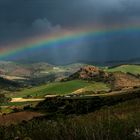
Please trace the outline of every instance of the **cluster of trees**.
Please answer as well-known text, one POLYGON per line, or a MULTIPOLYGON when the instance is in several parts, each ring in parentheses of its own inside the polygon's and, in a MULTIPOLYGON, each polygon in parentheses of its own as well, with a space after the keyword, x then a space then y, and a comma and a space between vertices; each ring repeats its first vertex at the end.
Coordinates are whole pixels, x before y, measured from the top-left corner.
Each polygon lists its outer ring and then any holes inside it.
POLYGON ((37 109, 46 111, 47 112, 63 114, 83 114, 91 112, 96 110, 102 107, 103 106, 108 106, 112 105, 129 100, 137 98, 140 98, 140 91, 138 90, 136 91, 130 91, 125 93, 119 94, 117 94, 113 96, 95 97, 91 97, 73 98, 66 98, 58 97, 50 99, 46 99, 45 101, 41 102, 37 105, 37 109))
POLYGON ((7 97, 3 94, 0 94, 0 105, 5 104, 3 103, 7 103, 12 99, 7 97))

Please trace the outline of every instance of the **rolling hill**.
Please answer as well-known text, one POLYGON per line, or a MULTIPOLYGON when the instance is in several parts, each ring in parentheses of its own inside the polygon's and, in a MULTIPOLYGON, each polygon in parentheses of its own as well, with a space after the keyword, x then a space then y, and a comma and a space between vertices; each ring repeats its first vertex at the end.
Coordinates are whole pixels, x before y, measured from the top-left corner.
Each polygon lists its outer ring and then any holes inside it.
POLYGON ((31 88, 25 89, 23 91, 17 92, 12 92, 14 93, 7 95, 13 98, 22 97, 26 97, 30 96, 32 98, 37 98, 44 97, 47 95, 58 95, 73 94, 71 93, 78 94, 90 93, 95 94, 93 93, 107 92, 111 90, 120 90, 124 88, 128 88, 139 87, 140 85, 140 79, 133 75, 121 72, 108 72, 101 69, 97 67, 93 66, 85 66, 81 68, 78 71, 64 79, 60 82, 53 82, 45 84, 31 88))
POLYGON ((39 63, 25 64, 20 64, 13 62, 8 62, 2 61, 0 63, 1 77, 3 73, 4 75, 5 76, 1 79, 7 82, 1 82, 1 89, 5 90, 6 89, 14 90, 17 88, 15 84, 14 87, 12 84, 23 81, 23 86, 24 84, 28 86, 29 86, 27 89, 25 85, 22 91, 10 93, 8 96, 15 97, 24 97, 28 96, 35 97, 44 97, 44 96, 49 94, 54 95, 61 95, 75 93, 75 94, 79 94, 87 92, 97 93, 98 92, 106 92, 110 90, 114 90, 132 87, 140 86, 140 79, 136 76, 131 74, 138 74, 140 69, 140 65, 123 65, 115 67, 109 68, 101 67, 101 68, 89 65, 81 64, 72 64, 65 66, 56 66, 43 62, 39 63), (60 82, 61 78, 63 82, 60 82), (34 86, 33 88, 30 87, 34 86), (5 83, 5 85, 2 84, 5 83), (8 83, 9 85, 6 84, 8 83))
POLYGON ((13 80, 17 82, 23 83, 23 84, 28 86, 29 85, 34 86, 32 85, 36 86, 40 84, 46 83, 52 81, 58 81, 74 73, 75 72, 80 68, 84 66, 86 64, 79 64, 81 63, 76 64, 72 64, 64 66, 57 66, 49 64, 45 62, 31 63, 20 63, 8 61, 0 61, 0 76, 6 78, 10 80, 13 80))
POLYGON ((140 65, 121 65, 119 66, 112 67, 105 69, 109 72, 115 72, 120 71, 126 73, 131 73, 136 75, 140 74, 140 65))
POLYGON ((104 70, 94 66, 86 66, 80 69, 80 70, 73 74, 69 77, 63 80, 66 81, 67 81, 75 79, 79 79, 91 81, 101 82, 110 84, 111 88, 114 90, 119 89, 132 87, 136 86, 140 86, 140 79, 134 75, 130 74, 131 73, 126 73, 119 71, 109 72, 111 71, 104 70))

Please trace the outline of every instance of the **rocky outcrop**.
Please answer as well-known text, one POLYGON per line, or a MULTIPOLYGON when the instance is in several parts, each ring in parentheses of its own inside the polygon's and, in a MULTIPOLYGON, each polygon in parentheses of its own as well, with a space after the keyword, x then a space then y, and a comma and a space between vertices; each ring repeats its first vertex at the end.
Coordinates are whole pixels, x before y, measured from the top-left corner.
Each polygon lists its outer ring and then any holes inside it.
POLYGON ((78 71, 72 75, 68 78, 66 80, 80 79, 85 80, 90 80, 97 81, 108 82, 112 79, 109 78, 112 78, 111 73, 108 73, 104 71, 103 70, 98 68, 99 67, 91 66, 86 66, 82 68, 78 71))

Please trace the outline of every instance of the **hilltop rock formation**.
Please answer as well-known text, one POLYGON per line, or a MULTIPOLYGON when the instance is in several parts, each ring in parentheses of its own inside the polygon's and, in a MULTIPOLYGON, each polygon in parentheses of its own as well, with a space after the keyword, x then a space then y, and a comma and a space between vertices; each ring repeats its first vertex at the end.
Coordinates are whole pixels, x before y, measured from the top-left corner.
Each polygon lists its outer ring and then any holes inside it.
POLYGON ((109 84, 110 84, 111 88, 114 90, 126 88, 136 87, 140 87, 140 79, 135 76, 131 74, 120 72, 107 72, 97 67, 93 66, 86 66, 82 68, 78 71, 72 75, 65 79, 64 80, 64 81, 78 79, 93 81, 99 82, 103 82, 109 84))
POLYGON ((112 74, 110 73, 108 73, 104 71, 103 70, 98 68, 99 67, 91 66, 86 66, 82 68, 78 71, 69 77, 70 78, 64 79, 67 80, 80 79, 85 80, 89 80, 98 81, 96 82, 100 81, 105 82, 109 82, 113 80, 114 79, 110 79, 112 78, 112 74))

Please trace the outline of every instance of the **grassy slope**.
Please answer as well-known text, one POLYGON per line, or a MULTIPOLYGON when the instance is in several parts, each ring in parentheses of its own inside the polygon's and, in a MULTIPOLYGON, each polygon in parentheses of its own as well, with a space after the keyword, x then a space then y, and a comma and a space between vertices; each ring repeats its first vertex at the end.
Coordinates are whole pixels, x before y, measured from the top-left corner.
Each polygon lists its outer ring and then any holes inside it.
POLYGON ((122 65, 117 67, 106 69, 107 71, 112 72, 120 71, 126 73, 128 72, 134 74, 140 74, 140 65, 122 65))
POLYGON ((24 97, 28 95, 32 95, 34 97, 42 97, 48 94, 51 94, 62 95, 70 93, 81 88, 87 88, 89 87, 92 91, 95 90, 100 90, 98 89, 104 90, 108 90, 109 88, 103 83, 97 83, 93 82, 95 83, 79 80, 72 80, 74 81, 63 82, 49 83, 51 84, 44 85, 29 89, 26 89, 22 91, 10 94, 7 96, 14 97, 24 97))
POLYGON ((50 140, 52 139, 56 140, 61 139, 86 140, 91 140, 89 139, 96 140, 135 140, 139 139, 140 135, 136 135, 134 134, 136 129, 140 129, 140 99, 136 99, 134 100, 129 101, 113 106, 109 107, 105 107, 92 113, 84 115, 79 116, 69 117, 65 119, 60 118, 62 119, 57 118, 56 120, 48 121, 45 120, 47 119, 35 120, 30 121, 27 123, 23 123, 20 125, 13 127, 12 125, 10 129, 0 128, 1 132, 1 136, 4 140, 9 138, 13 139, 18 135, 22 140, 26 137, 28 137, 32 139, 38 139, 42 140, 46 139, 50 140))

